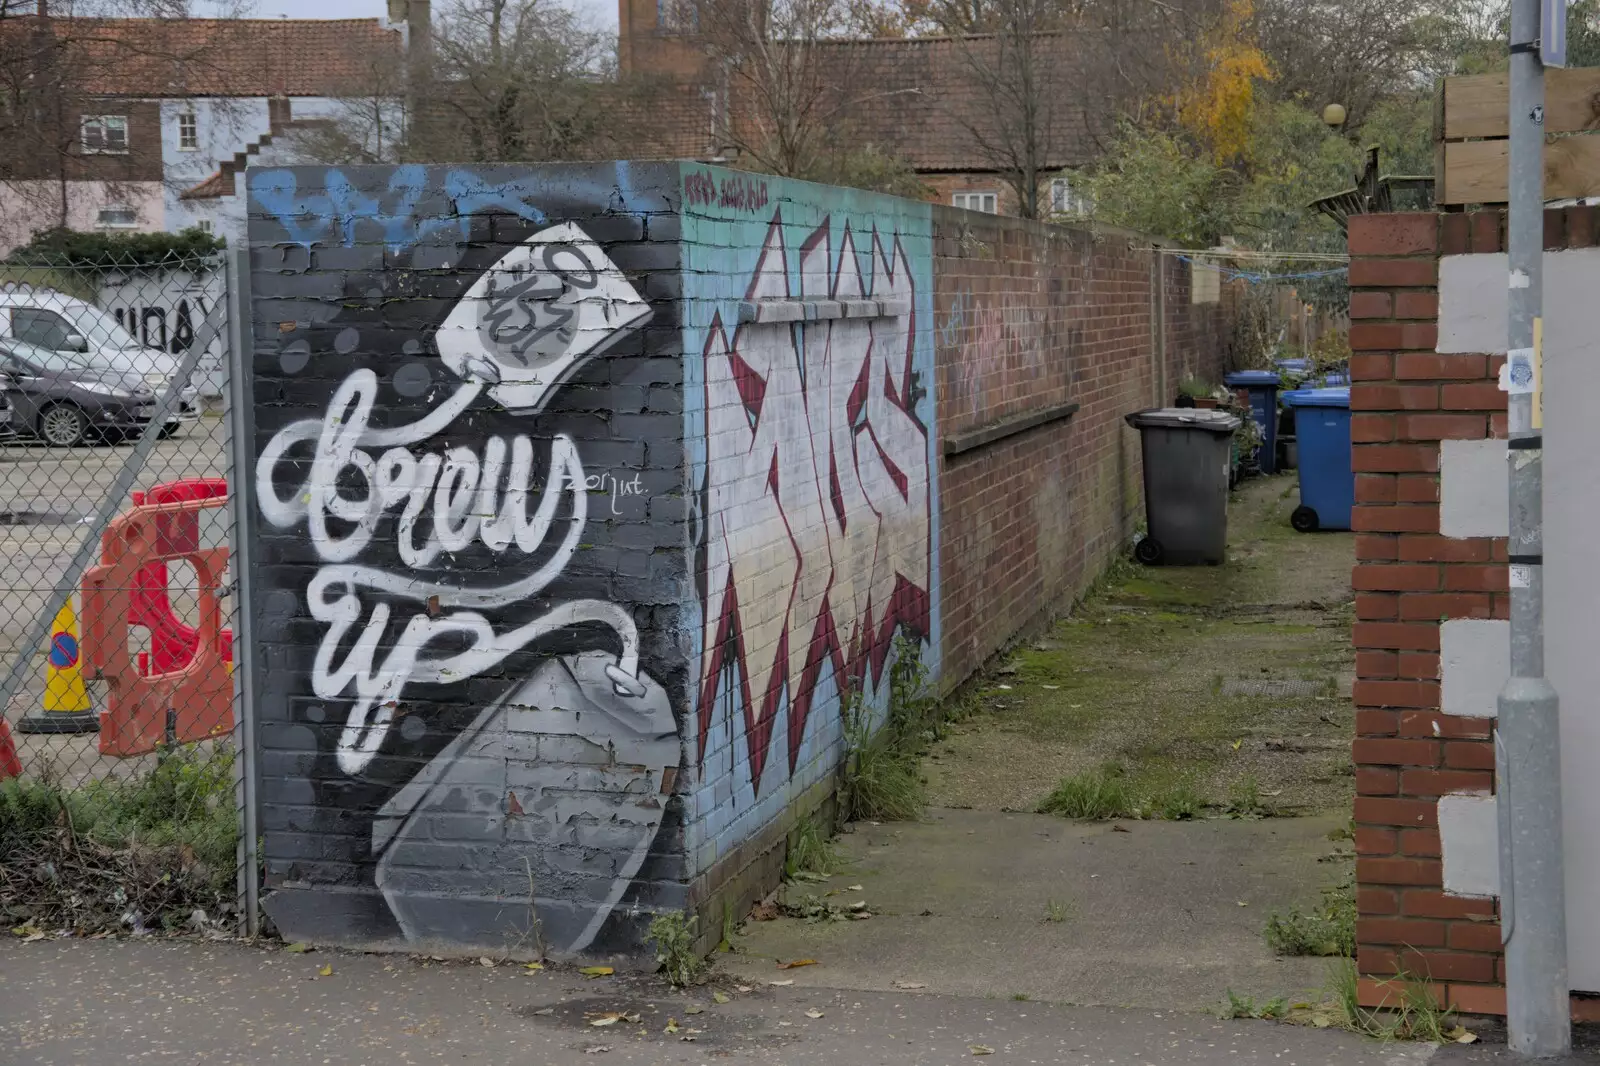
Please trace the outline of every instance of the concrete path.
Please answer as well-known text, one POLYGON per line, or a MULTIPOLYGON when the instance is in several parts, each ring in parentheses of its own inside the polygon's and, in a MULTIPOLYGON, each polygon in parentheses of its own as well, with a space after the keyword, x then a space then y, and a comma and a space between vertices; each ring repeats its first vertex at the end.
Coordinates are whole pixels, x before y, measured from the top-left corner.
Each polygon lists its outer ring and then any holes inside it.
MULTIPOLYGON (((1071 1007, 899 992, 835 992, 760 984, 717 1005, 708 989, 677 995, 644 978, 584 979, 571 972, 530 973, 515 965, 483 966, 325 952, 298 955, 235 944, 69 940, 32 943, 0 941, 0 1061, 10 1066, 54 1066, 154 1062, 216 1066, 274 1063, 342 1066, 429 1063, 559 1066, 582 1063, 825 1066, 927 1066, 978 1061, 1049 1066, 1407 1066, 1433 1060, 1433 1046, 1378 1043, 1345 1033, 1163 1012, 1071 1007), (637 1012, 640 1020, 594 1029, 584 1013, 637 1012), (679 1032, 666 1034, 668 1018, 676 1019, 679 1032)), ((1450 1063, 1498 1062, 1492 1050, 1450 1048, 1450 1063)))
POLYGON ((1314 998, 1327 981, 1329 960, 1274 957, 1264 943, 1262 929, 1270 913, 1309 903, 1345 869, 1345 864, 1324 862, 1336 849, 1327 834, 1345 821, 1339 817, 1081 824, 1049 816, 931 809, 921 822, 858 826, 839 841, 851 864, 825 884, 790 886, 789 901, 811 892, 842 907, 863 899, 873 919, 809 922, 789 918, 747 923, 736 955, 719 956, 719 965, 751 982, 775 977, 775 960, 816 959, 820 964, 783 973, 801 986, 890 991, 896 981, 921 983, 934 993, 1193 1011, 1216 1010, 1228 989, 1257 998, 1314 998))

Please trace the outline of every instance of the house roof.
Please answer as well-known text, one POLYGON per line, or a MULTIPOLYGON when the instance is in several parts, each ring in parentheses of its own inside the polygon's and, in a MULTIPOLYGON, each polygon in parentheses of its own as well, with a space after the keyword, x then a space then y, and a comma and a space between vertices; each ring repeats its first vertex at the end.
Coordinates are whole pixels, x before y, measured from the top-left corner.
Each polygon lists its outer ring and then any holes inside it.
MULTIPOLYGON (((1010 87, 978 72, 999 69, 1001 42, 988 35, 959 39, 937 37, 849 40, 822 43, 823 63, 837 70, 836 82, 857 87, 843 110, 859 133, 881 145, 894 146, 919 172, 993 170, 994 145, 1020 140, 1003 132, 1007 109, 994 101, 1010 87)), ((1092 159, 1078 34, 1049 34, 1036 37, 1035 74, 1039 85, 1034 95, 1040 109, 1038 141, 1048 168, 1082 165, 1092 159)))
POLYGON ((93 96, 173 97, 180 96, 351 96, 372 82, 372 72, 396 65, 403 55, 402 33, 374 19, 314 20, 89 18, 26 16, 5 19, 0 33, 33 35, 46 28, 66 50, 74 66, 74 89, 93 96))

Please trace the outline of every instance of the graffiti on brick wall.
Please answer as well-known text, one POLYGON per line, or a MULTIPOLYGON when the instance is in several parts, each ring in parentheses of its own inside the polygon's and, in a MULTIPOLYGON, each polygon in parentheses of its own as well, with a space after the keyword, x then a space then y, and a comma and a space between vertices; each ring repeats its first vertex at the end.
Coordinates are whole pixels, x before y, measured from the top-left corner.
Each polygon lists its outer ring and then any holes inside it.
MULTIPOLYGON (((580 553, 602 547, 619 503, 644 492, 638 473, 586 467, 585 452, 606 449, 581 416, 558 407, 571 382, 641 329, 652 313, 632 283, 577 223, 541 227, 462 280, 446 306, 417 300, 419 320, 392 334, 358 325, 334 323, 326 353, 288 345, 279 361, 287 377, 323 358, 340 367, 319 416, 288 419, 262 434, 255 475, 259 511, 268 528, 294 537, 308 576, 294 592, 309 620, 302 640, 305 681, 268 679, 309 693, 292 704, 319 732, 327 762, 311 773, 319 832, 345 838, 360 817, 369 845, 350 849, 401 935, 412 941, 515 944, 565 955, 589 948, 631 887, 660 829, 682 753, 670 694, 650 665, 633 605, 599 592, 624 586, 575 576, 580 553), (589 496, 612 496, 608 516, 589 496)), ((371 936, 372 917, 323 919, 315 900, 274 920, 371 936)))
POLYGON ((845 227, 836 242, 826 221, 801 244, 792 272, 781 219, 774 216, 735 324, 714 319, 703 351, 707 447, 704 513, 703 651, 698 708, 699 749, 702 760, 718 697, 737 691, 748 750, 751 785, 759 791, 779 710, 787 706, 788 768, 793 773, 824 668, 845 688, 878 689, 897 631, 921 638, 930 635, 930 508, 929 429, 916 414, 925 385, 914 366, 915 294, 909 264, 898 237, 870 232, 858 237, 845 227))

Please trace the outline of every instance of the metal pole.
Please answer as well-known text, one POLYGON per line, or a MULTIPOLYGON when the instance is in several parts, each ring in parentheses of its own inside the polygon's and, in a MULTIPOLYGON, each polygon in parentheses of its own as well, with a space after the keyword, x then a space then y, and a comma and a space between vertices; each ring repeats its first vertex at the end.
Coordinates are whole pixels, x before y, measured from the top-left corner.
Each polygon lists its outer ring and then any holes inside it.
POLYGON ((1537 1058, 1566 1054, 1571 1045, 1564 886, 1557 693, 1544 676, 1541 436, 1533 417, 1539 361, 1535 346, 1535 322, 1542 313, 1544 74, 1538 54, 1539 0, 1512 0, 1510 30, 1510 122, 1508 212, 1509 292, 1507 388, 1510 525, 1510 677, 1499 697, 1495 748, 1501 836, 1500 861, 1502 937, 1506 953, 1508 1041, 1513 1052, 1537 1058))
POLYGON ((249 251, 240 241, 228 250, 228 342, 226 360, 226 412, 230 523, 230 568, 234 581, 233 618, 235 667, 234 672, 236 803, 239 811, 238 892, 245 936, 260 934, 260 880, 257 735, 253 684, 258 660, 251 613, 254 562, 250 532, 255 509, 253 471, 253 408, 250 402, 251 315, 248 297, 249 251))

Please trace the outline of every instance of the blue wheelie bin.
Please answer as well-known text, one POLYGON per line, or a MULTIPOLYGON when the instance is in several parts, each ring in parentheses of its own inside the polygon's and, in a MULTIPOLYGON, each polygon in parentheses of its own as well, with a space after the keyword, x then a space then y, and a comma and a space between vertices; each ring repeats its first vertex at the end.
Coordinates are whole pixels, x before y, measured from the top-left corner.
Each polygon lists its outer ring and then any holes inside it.
POLYGON ((1263 473, 1270 474, 1276 472, 1276 446, 1278 415, 1277 397, 1281 383, 1278 371, 1248 370, 1229 373, 1224 376, 1224 383, 1228 388, 1245 395, 1240 399, 1247 400, 1252 418, 1261 430, 1264 440, 1257 453, 1258 465, 1263 473))
POLYGON ((1291 525, 1300 532, 1350 529, 1354 496, 1354 476, 1352 458, 1349 390, 1347 386, 1295 390, 1284 394, 1283 402, 1294 410, 1298 451, 1298 471, 1301 503, 1291 515, 1291 525))

